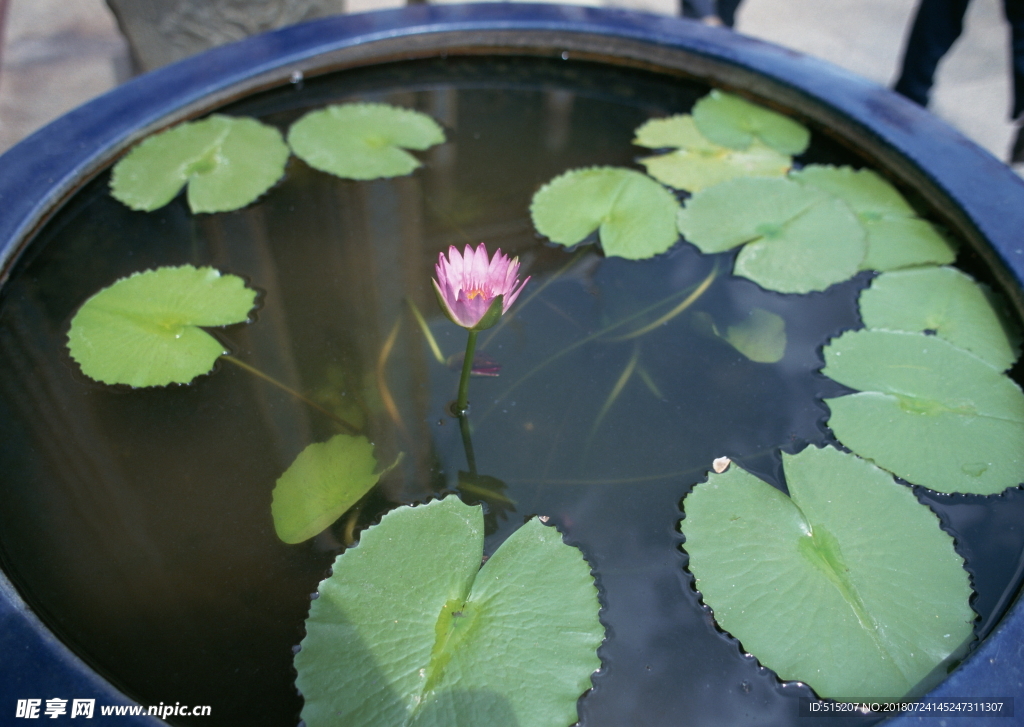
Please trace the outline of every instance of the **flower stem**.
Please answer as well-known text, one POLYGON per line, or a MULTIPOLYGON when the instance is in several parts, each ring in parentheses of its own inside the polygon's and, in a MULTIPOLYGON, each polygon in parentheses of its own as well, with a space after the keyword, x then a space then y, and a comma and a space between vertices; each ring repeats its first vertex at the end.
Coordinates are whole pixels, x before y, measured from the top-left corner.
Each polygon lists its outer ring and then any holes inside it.
POLYGON ((456 405, 456 412, 460 417, 465 415, 468 410, 468 391, 469 381, 473 363, 478 331, 469 330, 466 350, 463 365, 459 388, 458 397, 456 405))
POLYGON ((475 476, 477 473, 475 455, 472 443, 470 426, 468 416, 464 414, 460 414, 458 418, 468 467, 471 474, 475 476))
POLYGON ((355 435, 359 431, 351 424, 300 393, 260 370, 231 355, 223 355, 222 358, 263 380, 277 387, 325 415, 337 424, 347 433, 355 435))

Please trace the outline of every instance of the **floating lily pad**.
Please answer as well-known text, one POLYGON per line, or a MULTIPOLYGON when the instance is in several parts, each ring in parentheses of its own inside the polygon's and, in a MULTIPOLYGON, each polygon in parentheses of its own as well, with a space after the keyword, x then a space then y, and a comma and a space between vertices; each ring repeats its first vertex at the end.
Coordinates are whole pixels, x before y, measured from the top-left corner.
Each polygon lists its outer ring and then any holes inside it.
POLYGON ((826 400, 831 412, 828 424, 844 446, 910 482, 943 492, 961 492, 985 495, 995 494, 1024 481, 1024 392, 996 367, 937 336, 876 330, 865 330, 845 333, 824 348, 826 376, 862 392, 826 400))
POLYGON ((791 220, 827 197, 821 192, 801 186, 787 179, 736 179, 715 186, 693 195, 678 215, 678 227, 687 240, 707 254, 723 252, 776 231, 791 220))
POLYGON ((693 108, 692 113, 697 127, 706 138, 720 145, 736 149, 747 149, 756 139, 782 154, 797 155, 806 150, 810 140, 810 134, 806 127, 787 117, 754 104, 737 96, 714 90, 709 95, 697 101, 693 108))
POLYGON ((301 716, 308 727, 405 725, 409 727, 449 727, 459 725, 566 727, 577 722, 576 699, 590 687, 590 676, 601 664, 595 652, 603 639, 597 595, 589 567, 578 550, 564 544, 558 531, 533 519, 518 530, 480 568, 484 534, 483 513, 451 496, 419 507, 402 507, 384 516, 380 524, 363 532, 359 544, 336 559, 332 576, 321 583, 306 623, 306 636, 295 659, 297 686, 306 701, 301 716))
POLYGON ((1019 333, 1008 324, 992 305, 991 293, 961 271, 945 267, 927 267, 884 273, 875 279, 869 288, 862 293, 859 301, 861 317, 866 328, 913 332, 931 331, 958 347, 971 352, 1003 371, 1013 364, 1020 352, 1019 333))
POLYGON ((73 318, 68 335, 68 350, 87 376, 107 384, 127 384, 134 387, 162 386, 172 383, 186 383, 211 370, 217 358, 227 352, 223 345, 199 327, 216 327, 244 322, 253 306, 256 294, 239 277, 222 274, 211 267, 182 266, 161 268, 134 274, 100 291, 86 301, 73 318))
POLYGON ((283 176, 289 152, 280 132, 253 119, 214 115, 200 121, 184 123, 148 138, 136 147, 114 167, 110 183, 112 196, 134 210, 151 211, 167 205, 187 184, 187 198, 191 211, 198 213, 222 212, 241 208, 253 202, 283 176))
POLYGON ((843 200, 853 209, 867 234, 868 249, 861 268, 886 271, 915 266, 952 263, 956 256, 956 250, 950 239, 931 223, 917 217, 913 209, 895 188, 872 170, 818 165, 811 165, 790 176, 799 183, 815 187, 843 200))
POLYGON ((796 456, 782 455, 790 496, 735 466, 697 486, 684 500, 685 519, 681 523, 696 585, 720 626, 783 679, 805 681, 822 697, 846 701, 887 701, 920 694, 932 685, 926 680, 937 666, 958 657, 972 633, 974 614, 968 604, 971 590, 963 562, 934 514, 916 500, 911 489, 895 482, 891 475, 848 453, 811 447, 796 456))
POLYGON ((288 134, 288 142, 295 154, 314 168, 345 178, 364 180, 407 175, 420 166, 420 161, 405 149, 425 150, 445 140, 444 131, 431 117, 413 110, 377 103, 354 103, 330 106, 307 114, 292 125, 288 134))
POLYGON ((278 480, 273 491, 272 513, 276 532, 283 542, 293 544, 302 542, 320 533, 332 524, 377 483, 381 473, 374 473, 377 464, 372 444, 364 437, 339 434, 326 442, 312 444, 306 447, 278 480))
POLYGON ((668 250, 678 239, 675 220, 680 207, 671 192, 645 175, 629 169, 608 167, 593 167, 566 172, 543 186, 533 197, 530 210, 535 228, 556 243, 571 246, 580 242, 597 230, 605 255, 634 259, 645 259, 668 250))
POLYGON ((690 115, 678 115, 669 118, 650 120, 637 129, 634 144, 654 149, 676 149, 666 154, 639 159, 650 176, 672 187, 694 192, 737 177, 781 177, 791 168, 792 160, 788 155, 782 154, 756 140, 743 150, 733 149, 713 143, 699 133, 690 115))
POLYGON ((865 254, 865 232, 845 203, 822 192, 785 179, 744 178, 728 181, 694 194, 678 216, 678 225, 685 238, 706 253, 721 252, 743 244, 734 266, 734 273, 749 278, 767 289, 787 293, 804 293, 823 290, 856 274, 865 254))

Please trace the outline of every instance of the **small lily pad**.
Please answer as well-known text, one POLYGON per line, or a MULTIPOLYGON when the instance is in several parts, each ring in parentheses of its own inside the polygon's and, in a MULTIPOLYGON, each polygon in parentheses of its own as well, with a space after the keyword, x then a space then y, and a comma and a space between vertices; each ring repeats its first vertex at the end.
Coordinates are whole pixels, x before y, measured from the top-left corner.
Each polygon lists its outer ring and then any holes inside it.
POLYGON ((736 177, 782 177, 791 168, 792 160, 788 155, 782 154, 756 140, 743 150, 733 149, 709 141, 699 132, 690 115, 679 115, 663 119, 652 119, 637 129, 634 144, 654 149, 676 149, 666 154, 639 159, 650 175, 661 182, 675 188, 695 192, 736 177))
POLYGON ((288 142, 295 154, 312 167, 344 178, 364 180, 408 175, 422 164, 406 149, 425 150, 445 140, 444 130, 430 117, 414 110, 377 103, 353 103, 331 106, 308 113, 292 125, 288 134, 288 142))
POLYGON ((825 347, 825 375, 860 392, 826 400, 831 412, 829 426, 844 446, 913 484, 944 492, 959 492, 990 495, 1024 482, 1024 392, 996 367, 937 336, 877 330, 864 330, 845 333, 825 347))
POLYGON ((734 273, 753 280, 766 289, 787 293, 804 293, 823 290, 856 274, 865 254, 865 232, 845 203, 820 191, 800 185, 788 179, 743 178, 729 181, 696 193, 678 215, 678 225, 685 238, 706 253, 721 252, 743 244, 734 266, 734 273))
POLYGON ((746 319, 736 324, 728 326, 723 334, 710 314, 702 311, 694 314, 693 321, 695 328, 706 335, 716 337, 726 342, 751 361, 762 363, 776 363, 784 357, 787 341, 785 320, 778 315, 760 308, 753 308, 746 319))
POLYGON ((956 256, 956 250, 950 239, 934 225, 918 217, 912 208, 895 188, 872 170, 818 165, 811 165, 791 174, 791 178, 799 183, 818 188, 846 202, 857 215, 867 234, 867 249, 862 268, 885 271, 915 266, 952 263, 956 256))
POLYGON ((935 668, 958 657, 973 634, 969 579, 950 536, 941 529, 938 518, 889 474, 849 453, 811 447, 794 456, 782 454, 789 496, 734 465, 696 486, 683 502, 685 517, 681 524, 696 586, 720 625, 782 679, 805 681, 822 697, 846 701, 888 701, 921 694, 931 686, 927 680, 935 668))
POLYGON ((867 328, 912 332, 931 331, 958 347, 975 354, 1001 371, 1012 366, 1020 352, 1020 334, 997 312, 992 302, 992 294, 963 272, 949 267, 926 267, 882 274, 861 294, 859 304, 862 321, 867 328))
POLYGON ((810 133, 803 125, 781 114, 769 110, 734 95, 714 90, 709 95, 697 101, 693 108, 692 113, 697 127, 706 138, 720 145, 736 149, 747 149, 755 140, 759 140, 769 147, 783 154, 797 155, 806 150, 810 140, 810 133))
POLYGON ((374 473, 377 464, 372 444, 364 437, 338 434, 326 442, 312 444, 306 447, 278 480, 273 491, 272 514, 277 535, 284 543, 293 544, 302 542, 322 532, 348 510, 379 481, 380 473, 374 473))
POLYGON ((244 322, 253 306, 256 294, 238 276, 224 275, 210 267, 181 266, 160 268, 131 275, 98 292, 86 301, 73 318, 68 335, 68 350, 87 376, 107 384, 127 384, 134 387, 162 386, 172 383, 186 383, 211 370, 217 358, 227 352, 223 345, 199 327, 217 327, 244 322))
POLYGON ((114 167, 110 183, 112 195, 131 209, 151 211, 167 205, 187 184, 187 198, 191 210, 196 213, 222 212, 242 208, 255 200, 283 177, 289 151, 279 130, 250 118, 237 118, 216 114, 200 121, 184 123, 148 138, 136 147, 114 167))
POLYGON ((306 636, 295 659, 296 685, 306 701, 301 716, 308 727, 405 725, 409 727, 449 727, 456 725, 566 727, 578 721, 576 702, 591 685, 590 676, 601 665, 596 652, 605 634, 598 618, 599 604, 590 568, 578 550, 563 543, 558 531, 532 519, 508 538, 481 568, 485 522, 480 507, 470 507, 451 496, 422 506, 401 507, 384 516, 380 524, 363 532, 359 544, 336 558, 331 576, 321 583, 306 623, 306 636))
POLYGON ((580 242, 597 230, 605 255, 635 260, 649 258, 668 250, 678 239, 675 220, 680 207, 671 192, 645 175, 629 169, 608 167, 593 167, 566 172, 545 185, 534 195, 530 209, 534 225, 539 232, 559 244, 571 246, 580 242))
POLYGON ((762 363, 776 363, 784 357, 787 341, 785 320, 776 314, 759 308, 753 308, 745 321, 727 327, 723 338, 738 351, 751 361, 762 363))

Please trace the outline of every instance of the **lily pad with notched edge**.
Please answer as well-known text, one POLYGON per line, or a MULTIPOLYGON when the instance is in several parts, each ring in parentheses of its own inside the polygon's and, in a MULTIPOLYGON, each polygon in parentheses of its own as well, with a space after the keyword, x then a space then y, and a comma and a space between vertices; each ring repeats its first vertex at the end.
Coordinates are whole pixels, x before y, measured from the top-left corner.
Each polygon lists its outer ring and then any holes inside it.
POLYGON ((788 155, 782 154, 755 140, 746 149, 740 150, 722 146, 706 139, 696 128, 691 115, 678 115, 668 118, 650 120, 637 129, 634 144, 654 149, 676 149, 665 154, 640 159, 650 176, 674 188, 695 192, 736 177, 781 177, 791 168, 792 160, 788 155))
POLYGON ((98 292, 86 301, 73 318, 68 335, 69 352, 87 376, 107 384, 127 384, 134 387, 162 386, 172 383, 186 383, 211 370, 217 358, 227 352, 221 343, 200 327, 217 327, 244 322, 253 306, 256 294, 238 276, 224 275, 210 267, 181 266, 160 268, 131 275, 98 292))
POLYGON ((890 701, 926 692, 934 669, 960 655, 972 635, 969 580, 951 537, 942 530, 938 518, 915 498, 911 489, 895 482, 889 474, 850 454, 812 447, 795 456, 782 454, 789 496, 734 465, 722 474, 710 474, 707 483, 697 485, 683 502, 685 545, 697 586, 719 625, 782 679, 805 681, 822 697, 845 701, 890 701))
POLYGON ((884 271, 923 265, 952 263, 956 256, 956 250, 950 239, 931 223, 918 217, 913 209, 894 187, 872 170, 820 165, 810 165, 799 171, 792 173, 791 178, 799 183, 818 188, 846 202, 857 215, 867 234, 867 250, 861 269, 872 269, 884 271))
POLYGON ((241 208, 256 200, 283 176, 289 150, 278 130, 249 118, 237 118, 216 114, 200 121, 184 123, 148 138, 136 147, 114 167, 110 183, 112 196, 134 210, 151 211, 166 205, 188 184, 187 199, 191 210, 196 213, 222 212, 241 208))
POLYGON ((743 244, 734 266, 734 273, 751 279, 766 289, 787 293, 804 293, 823 290, 856 274, 865 254, 865 233, 848 206, 836 198, 786 179, 741 178, 728 181, 694 194, 678 216, 678 225, 685 238, 706 253, 721 252, 743 244))
POLYGON ((706 138, 721 145, 736 149, 747 149, 756 139, 782 154, 797 155, 806 150, 810 140, 810 133, 803 125, 781 114, 774 112, 734 95, 713 90, 710 94, 697 101, 693 108, 692 113, 697 127, 706 138))
POLYGON ((405 149, 425 150, 445 140, 444 131, 431 117, 413 110, 377 103, 354 103, 330 106, 308 113, 292 125, 288 134, 288 142, 295 154, 314 168, 345 178, 364 180, 408 175, 422 164, 405 149))
POLYGON ((408 727, 476 727, 481 725, 547 727, 566 727, 577 722, 577 698, 590 687, 590 675, 601 665, 596 653, 605 633, 598 618, 599 602, 589 567, 578 550, 564 544, 558 531, 532 519, 509 537, 481 568, 484 532, 482 511, 452 497, 415 507, 401 507, 385 515, 380 524, 363 531, 359 544, 336 558, 331 576, 321 583, 306 623, 306 636, 295 659, 296 685, 306 701, 301 716, 308 727, 404 725, 408 727))
POLYGON ((859 303, 861 317, 866 328, 913 332, 931 331, 958 347, 975 354, 1002 371, 1012 366, 1020 351, 1020 334, 997 311, 992 302, 992 293, 961 271, 945 267, 926 267, 885 273, 875 279, 869 288, 861 293, 859 303))
POLYGON ((568 246, 578 243, 597 230, 605 255, 637 260, 649 258, 668 250, 678 239, 675 220, 680 207, 671 192, 645 175, 629 169, 609 167, 592 167, 569 171, 553 179, 536 192, 531 203, 530 211, 535 228, 554 242, 568 246))
POLYGON ((861 392, 826 400, 831 412, 828 424, 843 445, 911 483, 942 492, 958 492, 991 495, 1024 482, 1024 394, 1016 384, 989 363, 939 337, 915 333, 865 330, 844 333, 824 348, 824 375, 861 392))
POLYGON ((306 447, 278 480, 273 491, 272 514, 277 535, 284 543, 293 544, 302 542, 322 532, 350 508, 379 481, 380 473, 375 473, 376 463, 373 447, 365 437, 338 434, 326 442, 312 444, 306 447))

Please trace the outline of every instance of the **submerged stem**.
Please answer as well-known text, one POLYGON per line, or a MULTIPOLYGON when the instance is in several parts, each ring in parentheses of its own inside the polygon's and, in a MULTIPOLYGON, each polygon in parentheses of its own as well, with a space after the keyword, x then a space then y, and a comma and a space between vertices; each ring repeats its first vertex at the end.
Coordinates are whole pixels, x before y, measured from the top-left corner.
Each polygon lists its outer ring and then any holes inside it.
MULTIPOLYGON (((672 315, 676 315, 687 307, 703 293, 714 279, 717 273, 717 264, 711 273, 699 284, 692 291, 685 289, 671 294, 665 298, 599 330, 573 342, 542 361, 508 387, 495 400, 495 405, 526 381, 540 371, 560 358, 590 342, 599 339, 615 330, 632 322, 685 294, 690 293, 684 301, 673 309, 672 315)), ((637 335, 636 331, 623 337, 627 339, 637 335)), ((605 339, 609 342, 625 340, 619 337, 618 339, 605 339)), ((668 319, 663 316, 658 322, 659 325, 668 319)))
POLYGON ((638 362, 639 356, 639 346, 634 346, 633 352, 627 364, 616 383, 614 385, 592 425, 591 431, 585 449, 589 451, 589 446, 601 423, 609 411, 624 389, 633 374, 638 362))
POLYGON ((288 393, 311 407, 324 414, 350 434, 356 434, 359 430, 335 414, 311 400, 302 394, 260 370, 230 355, 224 355, 222 358, 288 393))
POLYGON ((661 326, 680 314, 693 304, 706 291, 717 276, 718 267, 717 262, 708 275, 694 291, 676 307, 653 322, 625 335, 610 340, 610 342, 617 342, 632 339, 643 335, 661 326))
POLYGON ((464 417, 468 409, 468 392, 469 380, 472 369, 478 332, 479 331, 469 330, 466 350, 462 369, 456 406, 456 412, 460 418, 464 417))
POLYGON ((379 394, 385 409, 389 416, 403 433, 408 434, 406 427, 396 404, 389 390, 386 379, 386 365, 395 344, 401 323, 401 316, 396 321, 379 355, 375 372, 379 394))
POLYGON ((468 467, 471 474, 476 476, 477 470, 474 450, 472 443, 470 426, 468 416, 464 414, 459 415, 460 430, 463 442, 468 467))
POLYGON ((488 345, 506 324, 513 319, 515 315, 541 294, 548 286, 555 282, 581 258, 589 252, 584 248, 577 251, 566 264, 545 280, 523 299, 519 301, 515 308, 511 313, 503 315, 495 327, 493 327, 488 335, 481 344, 482 349, 488 345))
POLYGON ((441 364, 444 364, 446 360, 442 352, 425 319, 413 300, 409 297, 405 297, 410 309, 426 340, 436 361, 441 364))

